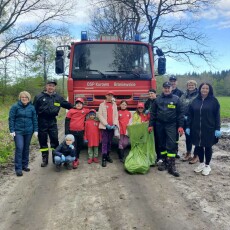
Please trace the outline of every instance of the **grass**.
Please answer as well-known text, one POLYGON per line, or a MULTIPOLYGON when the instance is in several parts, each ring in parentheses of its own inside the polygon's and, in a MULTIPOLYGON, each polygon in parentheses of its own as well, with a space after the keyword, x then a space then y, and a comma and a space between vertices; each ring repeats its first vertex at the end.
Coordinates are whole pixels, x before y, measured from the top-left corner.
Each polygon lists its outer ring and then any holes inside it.
POLYGON ((220 108, 221 118, 230 118, 230 97, 217 97, 220 104, 220 108))

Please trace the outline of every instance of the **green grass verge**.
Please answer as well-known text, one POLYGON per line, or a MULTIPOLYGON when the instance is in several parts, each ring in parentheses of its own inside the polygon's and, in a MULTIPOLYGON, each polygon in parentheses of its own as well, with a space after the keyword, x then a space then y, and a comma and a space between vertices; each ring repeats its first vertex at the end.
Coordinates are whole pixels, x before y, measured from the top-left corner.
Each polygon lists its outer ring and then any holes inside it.
POLYGON ((220 104, 220 108, 221 118, 230 118, 230 97, 217 97, 218 100, 220 104))

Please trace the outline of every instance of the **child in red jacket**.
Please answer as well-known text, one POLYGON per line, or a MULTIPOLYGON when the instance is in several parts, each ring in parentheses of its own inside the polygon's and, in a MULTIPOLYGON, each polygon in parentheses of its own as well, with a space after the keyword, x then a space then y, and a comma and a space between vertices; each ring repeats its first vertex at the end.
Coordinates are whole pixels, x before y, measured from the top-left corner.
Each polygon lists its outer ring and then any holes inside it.
POLYGON ((77 98, 75 102, 75 108, 69 110, 66 117, 65 124, 65 134, 71 134, 74 136, 75 140, 74 145, 75 143, 76 154, 76 158, 73 162, 73 169, 76 169, 79 164, 79 155, 83 145, 84 141, 84 133, 85 121, 86 117, 89 112, 89 109, 83 108, 83 106, 84 100, 81 98, 77 98))
POLYGON ((93 109, 91 109, 89 113, 89 118, 85 123, 85 130, 84 139, 88 144, 88 164, 91 164, 92 162, 99 163, 98 156, 98 148, 100 140, 99 122, 100 121, 96 120, 96 111, 93 109))
POLYGON ((124 163, 124 153, 125 149, 127 146, 129 142, 129 138, 127 135, 127 126, 130 122, 131 117, 131 113, 127 110, 127 102, 124 100, 122 100, 120 104, 120 108, 121 108, 118 112, 118 118, 120 130, 120 136, 118 150, 118 155, 121 162, 124 163))

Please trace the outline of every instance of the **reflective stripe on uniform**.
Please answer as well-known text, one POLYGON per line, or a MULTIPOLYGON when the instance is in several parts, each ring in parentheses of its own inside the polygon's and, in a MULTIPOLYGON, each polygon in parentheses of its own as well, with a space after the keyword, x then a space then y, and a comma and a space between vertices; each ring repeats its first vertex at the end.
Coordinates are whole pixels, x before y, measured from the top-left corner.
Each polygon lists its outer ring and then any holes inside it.
POLYGON ((163 151, 162 150, 161 155, 166 155, 167 153, 167 151, 163 151))
POLYGON ((40 148, 41 153, 42 152, 49 151, 49 148, 40 148))
POLYGON ((175 158, 176 156, 176 154, 174 153, 167 153, 167 157, 171 158, 175 158))

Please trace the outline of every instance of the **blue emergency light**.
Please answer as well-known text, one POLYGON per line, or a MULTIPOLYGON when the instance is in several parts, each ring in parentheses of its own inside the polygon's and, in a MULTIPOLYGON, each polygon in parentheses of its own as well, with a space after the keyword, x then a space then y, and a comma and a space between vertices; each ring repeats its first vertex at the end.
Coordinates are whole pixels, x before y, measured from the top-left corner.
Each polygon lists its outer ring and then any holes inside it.
POLYGON ((87 31, 81 31, 81 41, 87 41, 88 40, 87 31))
POLYGON ((135 41, 141 41, 141 37, 140 34, 135 34, 135 41))

